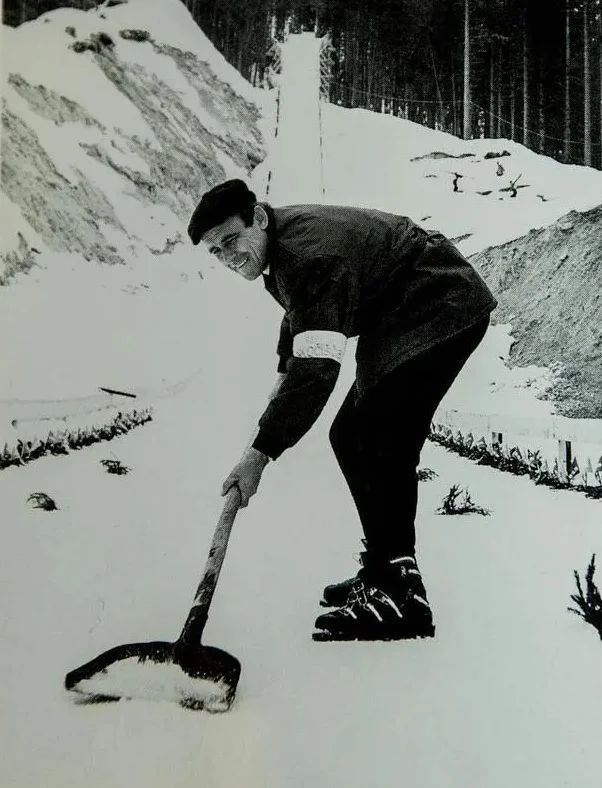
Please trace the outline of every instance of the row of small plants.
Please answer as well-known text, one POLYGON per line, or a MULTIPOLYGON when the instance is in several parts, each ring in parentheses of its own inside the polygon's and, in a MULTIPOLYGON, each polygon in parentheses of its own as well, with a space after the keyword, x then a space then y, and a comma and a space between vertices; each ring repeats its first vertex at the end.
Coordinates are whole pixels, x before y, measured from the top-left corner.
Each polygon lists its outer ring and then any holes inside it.
MULTIPOLYGON (((475 443, 471 433, 465 439, 458 431, 455 435, 448 427, 434 426, 431 431, 430 439, 459 454, 474 460, 479 464, 490 466, 519 475, 527 474, 537 483, 560 489, 575 489, 584 491, 589 497, 602 498, 602 457, 593 473, 597 483, 596 487, 573 483, 580 473, 578 465, 574 461, 569 478, 569 482, 564 482, 559 478, 557 463, 551 471, 546 464, 541 462, 539 453, 528 450, 526 459, 517 447, 505 448, 495 445, 489 448, 483 439, 475 443)), ((593 554, 582 581, 577 569, 573 571, 577 589, 570 597, 575 606, 567 608, 570 612, 575 613, 587 623, 594 627, 602 640, 602 596, 594 580, 595 568, 595 554, 593 554)), ((437 514, 458 515, 473 513, 488 516, 490 511, 475 504, 472 500, 468 489, 462 490, 459 485, 453 485, 437 510, 437 514)), ((436 474, 428 469, 429 473, 419 474, 420 480, 431 480, 436 474)))
POLYGON ((588 498, 602 499, 602 456, 594 469, 588 462, 587 468, 581 469, 576 458, 573 458, 565 481, 561 477, 556 459, 551 468, 547 460, 542 460, 540 451, 525 450, 526 455, 516 446, 512 447, 498 444, 488 445, 484 438, 476 441, 471 432, 465 438, 460 431, 453 432, 450 428, 443 425, 432 425, 429 436, 431 440, 460 455, 476 461, 479 465, 485 465, 518 475, 527 475, 537 484, 559 489, 569 489, 584 492, 588 498), (595 484, 588 483, 593 479, 595 484))
POLYGON ((46 437, 26 441, 19 439, 14 447, 9 447, 6 443, 0 455, 0 470, 12 466, 24 465, 29 462, 47 455, 65 455, 71 451, 80 449, 102 441, 109 441, 119 436, 127 433, 134 428, 145 424, 152 420, 152 408, 136 409, 129 412, 119 412, 110 422, 100 425, 70 430, 50 431, 46 437))

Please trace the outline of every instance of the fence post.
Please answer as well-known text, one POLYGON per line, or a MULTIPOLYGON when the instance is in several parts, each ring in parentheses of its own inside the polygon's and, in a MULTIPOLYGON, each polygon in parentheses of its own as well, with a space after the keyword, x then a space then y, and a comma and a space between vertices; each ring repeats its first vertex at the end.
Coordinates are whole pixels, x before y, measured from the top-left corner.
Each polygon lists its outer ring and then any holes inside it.
POLYGON ((320 42, 320 61, 319 65, 320 71, 320 98, 328 103, 330 97, 330 91, 332 71, 332 61, 334 49, 329 35, 325 35, 320 42))
POLYGON ((558 471, 561 482, 569 482, 569 474, 572 463, 572 450, 571 441, 559 439, 558 442, 558 471))

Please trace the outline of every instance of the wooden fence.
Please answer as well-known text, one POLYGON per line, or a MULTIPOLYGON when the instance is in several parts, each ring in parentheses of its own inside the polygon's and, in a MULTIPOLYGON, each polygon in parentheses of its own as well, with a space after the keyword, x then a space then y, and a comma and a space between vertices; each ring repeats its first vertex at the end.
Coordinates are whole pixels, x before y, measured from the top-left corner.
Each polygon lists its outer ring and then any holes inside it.
POLYGON ((524 458, 537 452, 544 462, 557 468, 560 481, 568 483, 579 475, 585 484, 599 484, 602 465, 602 419, 575 419, 559 416, 538 417, 497 414, 486 414, 440 409, 433 419, 434 430, 447 429, 465 438, 470 435, 475 442, 484 441, 488 446, 496 449, 517 447, 524 458))

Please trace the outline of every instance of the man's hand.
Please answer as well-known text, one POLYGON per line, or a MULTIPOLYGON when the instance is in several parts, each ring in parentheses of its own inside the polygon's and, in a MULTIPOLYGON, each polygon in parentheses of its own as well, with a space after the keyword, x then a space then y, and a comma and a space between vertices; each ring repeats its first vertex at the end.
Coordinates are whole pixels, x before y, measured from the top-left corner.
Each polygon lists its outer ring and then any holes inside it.
POLYGON ((222 495, 223 497, 234 484, 239 487, 241 495, 241 502, 240 506, 243 508, 247 506, 250 498, 254 495, 257 490, 263 471, 269 461, 269 457, 250 446, 243 454, 240 460, 227 477, 222 486, 222 495))

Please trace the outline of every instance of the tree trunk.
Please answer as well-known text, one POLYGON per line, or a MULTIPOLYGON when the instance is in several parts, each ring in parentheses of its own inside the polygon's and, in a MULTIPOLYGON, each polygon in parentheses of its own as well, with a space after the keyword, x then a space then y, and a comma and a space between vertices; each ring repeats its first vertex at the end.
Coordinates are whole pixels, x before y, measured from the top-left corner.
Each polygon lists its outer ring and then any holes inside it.
POLYGON ((539 151, 541 154, 545 154, 545 127, 544 104, 544 95, 542 77, 540 71, 539 92, 539 151))
POLYGON ((490 49, 489 54, 490 58, 489 79, 489 112, 488 133, 489 138, 493 139, 495 136, 494 126, 495 122, 495 48, 494 50, 493 40, 490 44, 490 49))
POLYGON ((515 128, 516 126, 516 89, 514 75, 513 73, 511 77, 510 94, 510 139, 514 141, 516 132, 515 128))
POLYGON ((352 64, 351 72, 351 107, 358 107, 357 87, 358 89, 358 73, 359 67, 358 62, 357 31, 357 23, 354 27, 353 32, 349 38, 348 47, 349 45, 351 57, 347 59, 347 62, 352 64))
POLYGON ((598 13, 598 40, 599 62, 599 109, 600 113, 599 120, 599 168, 602 169, 602 6, 598 13))
POLYGON ((458 111, 456 91, 456 79, 454 59, 452 53, 451 74, 452 104, 453 110, 453 133, 455 136, 459 136, 459 128, 458 111))
POLYGON ((502 55, 501 46, 498 46, 497 55, 497 72, 498 76, 497 81, 497 113, 496 136, 498 139, 504 137, 505 130, 502 126, 503 93, 502 86, 502 55))
POLYGON ((584 166, 592 166, 592 150, 591 103, 591 49, 589 25, 589 0, 584 0, 583 19, 583 30, 584 44, 583 57, 584 79, 584 166))
POLYGON ((465 0, 464 29, 464 80, 463 103, 463 137, 466 141, 471 138, 471 100, 470 77, 470 8, 469 6, 470 0, 465 0))
POLYGON ((566 0, 565 15, 565 92, 564 111, 565 115, 564 120, 564 162, 568 164, 571 160, 571 100, 570 102, 571 86, 570 70, 571 64, 571 27, 570 20, 571 0, 566 0))
POLYGON ((248 49, 247 40, 248 36, 249 24, 248 16, 245 16, 245 22, 242 30, 238 28, 238 44, 237 65, 237 69, 239 73, 246 77, 244 70, 244 59, 248 49))
POLYGON ((523 74, 523 145, 529 147, 529 66, 527 40, 527 33, 526 10, 523 19, 523 62, 522 66, 523 74))
MULTIPOLYGON (((440 87, 432 46, 429 44, 431 58, 431 62, 433 71, 438 103, 440 120, 439 121, 439 127, 443 129, 445 124, 445 114, 443 100, 440 87)), ((437 123, 435 120, 435 127, 437 127, 437 123)))
POLYGON ((375 98, 373 94, 376 92, 374 87, 375 65, 375 59, 372 54, 372 47, 366 47, 366 85, 367 97, 370 104, 370 108, 374 110, 376 109, 375 98))

